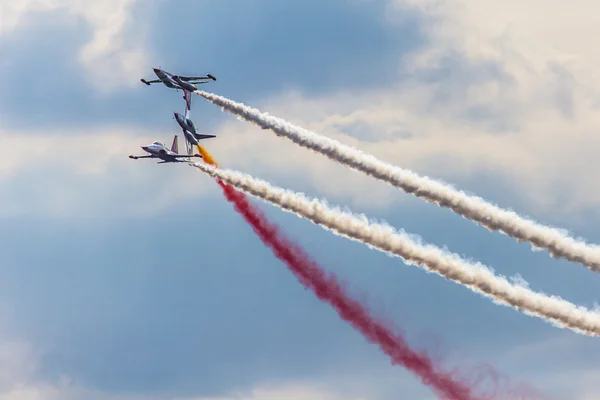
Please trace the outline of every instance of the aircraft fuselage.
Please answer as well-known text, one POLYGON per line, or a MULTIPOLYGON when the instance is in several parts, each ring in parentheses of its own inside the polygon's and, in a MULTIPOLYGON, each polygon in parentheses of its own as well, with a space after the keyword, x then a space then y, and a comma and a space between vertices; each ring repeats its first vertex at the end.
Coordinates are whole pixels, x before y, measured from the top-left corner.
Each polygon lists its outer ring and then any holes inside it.
POLYGON ((184 116, 174 111, 174 115, 176 120, 182 129, 182 130, 192 132, 190 133, 197 134, 196 129, 192 121, 184 116))
POLYGON ((194 145, 199 145, 199 137, 197 137, 197 132, 195 127, 192 121, 186 117, 176 112, 174 113, 175 117, 183 132, 188 142, 194 145))
POLYGON ((177 76, 173 76, 172 79, 184 90, 191 92, 195 92, 197 89, 193 84, 186 82, 182 80, 177 76))
POLYGON ((165 71, 158 68, 153 68, 153 70, 156 75, 161 81, 164 85, 170 88, 186 90, 192 92, 196 91, 196 87, 193 85, 182 80, 177 76, 169 73, 165 71))
POLYGON ((141 146, 144 151, 148 153, 154 158, 159 158, 165 161, 182 162, 173 156, 174 154, 163 146, 156 145, 152 144, 153 145, 141 146))
POLYGON ((174 112, 175 119, 181 128, 188 142, 194 145, 198 145, 199 143, 198 139, 195 137, 196 131, 195 127, 193 124, 193 122, 184 116, 176 112, 174 112))

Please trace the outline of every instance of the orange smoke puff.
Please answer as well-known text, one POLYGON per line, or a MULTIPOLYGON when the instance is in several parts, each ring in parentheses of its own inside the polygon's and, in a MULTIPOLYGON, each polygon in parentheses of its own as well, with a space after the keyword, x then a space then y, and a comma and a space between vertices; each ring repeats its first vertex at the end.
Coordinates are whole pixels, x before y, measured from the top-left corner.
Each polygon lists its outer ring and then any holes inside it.
POLYGON ((207 151, 206 149, 199 145, 197 145, 198 150, 203 159, 205 163, 219 167, 216 161, 213 158, 207 151))

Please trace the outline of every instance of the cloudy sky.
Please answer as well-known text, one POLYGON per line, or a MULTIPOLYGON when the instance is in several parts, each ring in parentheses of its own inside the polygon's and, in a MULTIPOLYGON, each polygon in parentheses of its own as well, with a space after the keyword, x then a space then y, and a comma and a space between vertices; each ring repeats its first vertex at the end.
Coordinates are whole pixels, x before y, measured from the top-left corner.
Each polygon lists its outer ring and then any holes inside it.
MULTIPOLYGON (((595 243, 600 243, 600 184, 597 179, 600 118, 600 52, 593 42, 600 32, 596 0, 544 0, 483 2, 479 0, 252 0, 0 0, 0 142, 5 150, 0 160, 0 400, 80 400, 231 399, 241 396, 252 400, 433 399, 433 394, 406 370, 390 365, 388 358, 306 291, 258 239, 205 175, 184 165, 160 165, 126 158, 152 140, 169 142, 178 129, 171 113, 184 110, 181 94, 159 86, 145 87, 138 79, 151 77, 155 65, 182 74, 214 74, 219 80, 204 87, 367 151, 382 159, 444 181, 547 224, 563 227, 595 243)), ((467 376, 480 365, 493 367, 508 385, 526 384, 558 399, 600 400, 597 339, 583 337, 495 304, 459 286, 332 234, 262 203, 262 209, 329 271, 334 271, 375 314, 394 322, 415 347, 428 349, 450 368, 461 367, 467 376)), ((593 308, 600 278, 579 265, 553 260, 549 256, 377 182, 224 113, 196 96, 191 116, 203 132, 217 134, 206 146, 221 164, 390 222, 432 243, 494 267, 499 274, 522 276, 534 288, 593 308)))

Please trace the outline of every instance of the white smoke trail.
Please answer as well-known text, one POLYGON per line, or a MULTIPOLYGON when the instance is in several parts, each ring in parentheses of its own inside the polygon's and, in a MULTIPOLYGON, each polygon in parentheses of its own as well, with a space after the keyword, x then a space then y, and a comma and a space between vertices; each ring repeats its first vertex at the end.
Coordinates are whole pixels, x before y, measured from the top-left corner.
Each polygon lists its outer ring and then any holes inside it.
POLYGON ((197 91, 196 93, 227 111, 264 129, 271 129, 276 135, 288 138, 301 146, 322 154, 335 161, 379 179, 431 203, 448 208, 465 218, 476 222, 490 230, 497 230, 522 242, 526 241, 531 243, 533 247, 546 249, 555 258, 562 258, 582 264, 596 272, 600 272, 600 246, 586 243, 583 239, 576 239, 569 236, 568 232, 540 224, 520 216, 513 211, 505 210, 486 201, 479 197, 469 195, 448 185, 387 163, 357 149, 292 124, 286 121, 245 105, 211 93, 197 91))
POLYGON ((497 276, 486 266, 461 259, 458 255, 450 253, 432 245, 422 245, 403 232, 398 232, 391 226, 373 222, 363 215, 357 216, 337 208, 331 207, 323 201, 307 198, 302 194, 275 187, 266 182, 236 171, 218 169, 209 165, 189 163, 212 177, 229 184, 241 191, 266 201, 286 211, 294 213, 342 236, 362 243, 389 254, 400 257, 408 264, 418 266, 461 284, 474 291, 490 298, 496 303, 511 306, 527 314, 539 317, 557 326, 569 328, 577 332, 593 336, 600 336, 600 314, 569 302, 559 297, 534 292, 524 286, 511 284, 506 278, 497 276))

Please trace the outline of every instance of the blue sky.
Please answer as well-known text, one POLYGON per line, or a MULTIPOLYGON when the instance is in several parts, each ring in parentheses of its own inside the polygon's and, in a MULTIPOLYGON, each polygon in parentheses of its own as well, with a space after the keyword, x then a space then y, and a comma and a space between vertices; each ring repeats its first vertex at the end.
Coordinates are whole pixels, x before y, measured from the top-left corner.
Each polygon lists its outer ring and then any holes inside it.
MULTIPOLYGON (((595 179, 595 101, 600 86, 585 66, 594 57, 580 49, 576 33, 559 41, 528 7, 509 2, 507 8, 522 16, 516 21, 499 10, 482 13, 476 2, 466 1, 460 14, 429 0, 279 1, 91 1, 88 6, 66 0, 57 3, 24 1, 22 9, 0 4, 0 72, 4 78, 0 101, 0 141, 11 151, 0 162, 1 229, 0 336, 0 399, 126 399, 229 399, 237 393, 260 400, 292 396, 311 400, 351 398, 388 400, 393 398, 432 399, 433 395, 405 370, 390 365, 388 359, 297 282, 220 195, 217 185, 193 168, 127 159, 143 144, 155 140, 169 142, 177 129, 171 113, 184 109, 180 93, 140 84, 139 77, 151 78, 154 65, 183 74, 213 73, 219 80, 204 87, 368 151, 383 159, 445 181, 551 225, 565 227, 593 242, 600 242, 596 209, 600 196, 595 179), (565 55, 580 54, 567 63, 565 55)), ((376 314, 394 322, 414 344, 442 354, 449 366, 492 365, 516 383, 528 383, 549 395, 577 400, 598 399, 595 339, 583 337, 495 304, 463 288, 262 204, 261 208, 328 270, 336 273, 376 314)), ((521 274, 534 288, 592 308, 600 278, 586 269, 549 256, 377 182, 238 120, 195 96, 191 116, 202 131, 218 134, 206 146, 223 165, 246 171, 279 185, 346 205, 491 267, 503 275, 521 274)))

